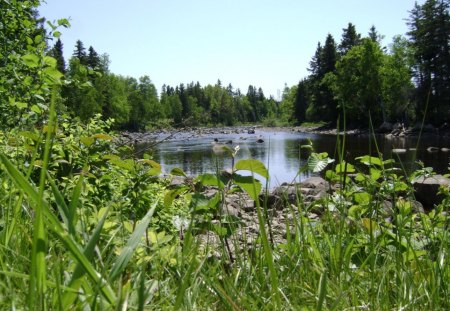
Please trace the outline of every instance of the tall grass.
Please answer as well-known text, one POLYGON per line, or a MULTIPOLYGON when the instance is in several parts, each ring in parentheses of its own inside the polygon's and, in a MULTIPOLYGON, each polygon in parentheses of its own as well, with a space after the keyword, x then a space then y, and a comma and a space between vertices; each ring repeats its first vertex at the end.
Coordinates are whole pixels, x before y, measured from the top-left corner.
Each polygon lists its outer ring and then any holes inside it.
MULTIPOLYGON (((324 212, 317 218, 310 217, 313 206, 306 204, 299 188, 295 204, 286 204, 279 214, 283 214, 286 233, 272 232, 283 239, 270 238, 272 208, 266 200, 255 200, 259 235, 249 244, 243 242, 236 224, 230 227, 231 233, 225 238, 201 240, 199 236, 206 230, 198 225, 210 216, 213 224, 217 206, 201 196, 201 184, 188 184, 171 191, 164 182, 151 179, 159 167, 149 159, 121 159, 101 127, 92 126, 88 132, 78 128, 79 138, 64 133, 58 128, 52 102, 49 122, 38 138, 30 142, 30 135, 15 133, 17 140, 33 149, 14 146, 4 139, 0 151, 1 207, 0 256, 0 309, 56 310, 143 310, 147 309, 218 310, 450 310, 450 265, 449 206, 444 202, 427 213, 413 212, 411 204, 413 190, 405 178, 384 165, 386 159, 371 157, 361 160, 345 159, 345 136, 337 140, 337 163, 332 171, 340 188, 319 202, 324 212), (176 229, 169 223, 174 215, 185 217, 190 225, 182 229, 176 229), (164 194, 175 190, 170 207, 162 205, 164 194), (384 205, 391 201, 393 212, 387 213, 384 205), (354 161, 355 171, 351 171, 350 161, 354 161)), ((233 180, 225 187, 221 186, 218 173, 215 180, 221 193, 219 201, 238 188, 233 180)), ((258 193, 254 182, 247 191, 258 193)), ((214 237, 210 226, 207 230, 214 237)))

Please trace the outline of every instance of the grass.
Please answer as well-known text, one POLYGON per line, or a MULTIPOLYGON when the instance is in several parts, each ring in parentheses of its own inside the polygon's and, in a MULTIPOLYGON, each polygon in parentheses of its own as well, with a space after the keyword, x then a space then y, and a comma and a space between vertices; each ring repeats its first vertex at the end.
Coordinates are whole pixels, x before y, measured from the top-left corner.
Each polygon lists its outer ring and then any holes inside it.
MULTIPOLYGON (((257 200, 256 210, 260 235, 251 244, 241 243, 236 230, 237 223, 219 213, 220 197, 204 198, 199 181, 172 189, 155 177, 161 168, 149 159, 122 159, 118 156, 127 150, 116 150, 98 119, 85 128, 76 125, 68 129, 40 133, 40 138, 13 132, 16 142, 0 138, 0 195, 1 222, 0 233, 0 309, 64 310, 68 309, 117 310, 173 309, 184 310, 449 310, 450 279, 449 192, 443 188, 447 198, 429 213, 419 213, 412 210, 413 191, 408 179, 389 168, 385 159, 366 157, 355 161, 354 165, 337 165, 327 173, 331 181, 346 184, 336 194, 321 201, 324 211, 319 219, 308 218, 311 206, 305 205, 299 191, 295 210, 289 203, 283 210, 286 228, 285 241, 271 244, 270 206, 257 200), (214 232, 220 242, 199 240, 199 233, 214 232), (188 224, 183 227, 172 224, 176 216, 185 218, 188 224), (383 205, 386 200, 392 202, 393 212, 386 212, 383 205)), ((229 181, 220 187, 224 193, 241 188, 257 196, 256 182, 248 177, 229 181)), ((246 169, 258 174, 264 174, 264 164, 248 161, 235 164, 241 169, 246 169)), ((218 176, 207 176, 202 179, 203 184, 220 184, 218 176)), ((50 119, 48 129, 56 128, 50 119)))

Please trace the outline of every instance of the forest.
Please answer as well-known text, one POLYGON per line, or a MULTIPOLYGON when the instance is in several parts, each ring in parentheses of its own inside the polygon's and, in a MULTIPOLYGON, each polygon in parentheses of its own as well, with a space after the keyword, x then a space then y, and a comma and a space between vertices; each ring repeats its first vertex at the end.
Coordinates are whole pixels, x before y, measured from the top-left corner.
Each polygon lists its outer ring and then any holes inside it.
MULTIPOLYGON (((167 127, 229 125, 248 123, 263 123, 283 125, 322 121, 335 125, 344 108, 350 126, 366 127, 369 113, 376 126, 384 122, 413 124, 425 118, 427 122, 439 127, 449 121, 450 86, 448 82, 450 67, 449 46, 450 24, 447 1, 432 1, 412 8, 408 22, 409 30, 407 38, 397 35, 387 47, 381 46, 382 36, 373 25, 365 36, 358 32, 355 25, 349 23, 343 30, 339 42, 328 33, 323 43, 318 42, 316 51, 311 60, 308 70, 310 74, 306 77, 299 77, 299 85, 285 86, 280 101, 265 96, 261 88, 251 85, 246 90, 234 89, 231 83, 225 86, 219 79, 215 85, 202 86, 198 83, 192 82, 175 86, 164 85, 158 93, 149 76, 137 78, 120 76, 110 72, 108 68, 109 60, 107 52, 99 55, 93 47, 86 48, 81 40, 77 41, 71 57, 66 64, 63 54, 63 45, 59 37, 46 54, 56 59, 58 70, 63 73, 65 82, 61 91, 61 108, 85 122, 97 113, 101 113, 104 119, 114 118, 117 128, 139 131, 154 126, 167 127)), ((52 45, 52 40, 47 40, 48 44, 52 45)))
MULTIPOLYGON (((438 174, 418 160, 412 173, 403 168, 401 154, 382 154, 375 145, 372 153, 352 159, 346 154, 345 135, 336 135, 334 155, 315 149, 313 141, 297 142, 301 166, 296 176, 309 176, 305 180, 269 189, 260 180, 270 180, 268 164, 255 159, 238 159, 241 146, 211 141, 211 159, 229 159, 232 167, 216 167, 216 171, 191 177, 178 167, 166 173, 148 149, 137 153, 136 145, 123 143, 123 131, 146 131, 150 129, 249 124, 290 125, 321 121, 329 125, 367 128, 389 122, 447 127, 450 115, 450 0, 427 0, 410 8, 408 37, 396 36, 388 47, 381 46, 381 36, 374 25, 364 37, 351 22, 344 26, 340 41, 329 35, 318 45, 309 65, 309 76, 299 78, 298 85, 285 87, 281 100, 266 97, 261 87, 251 85, 243 91, 221 83, 203 86, 195 82, 173 86, 164 85, 158 93, 149 75, 138 78, 118 75, 109 70, 109 56, 78 40, 69 60, 65 60, 62 39, 70 20, 49 21, 39 15, 40 0, 0 0, 0 310, 395 310, 450 310, 450 174, 438 174)), ((448 157, 449 148, 431 150, 448 157)), ((366 137, 369 145, 376 136, 372 130, 366 137)), ((415 162, 418 148, 410 148, 415 162)))

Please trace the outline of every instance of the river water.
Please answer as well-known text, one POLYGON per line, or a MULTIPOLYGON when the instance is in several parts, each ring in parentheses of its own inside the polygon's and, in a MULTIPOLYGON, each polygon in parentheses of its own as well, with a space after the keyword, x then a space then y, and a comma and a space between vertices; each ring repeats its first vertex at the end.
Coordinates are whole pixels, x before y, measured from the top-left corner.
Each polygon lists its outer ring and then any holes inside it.
MULTIPOLYGON (((272 188, 284 182, 300 181, 306 178, 306 174, 298 175, 298 171, 305 163, 308 157, 308 151, 300 146, 306 144, 311 140, 316 152, 327 152, 331 158, 337 158, 336 151, 337 136, 331 135, 279 131, 258 131, 254 134, 240 133, 231 132, 218 134, 196 135, 186 133, 178 135, 173 139, 157 144, 152 151, 154 159, 161 164, 164 172, 169 173, 171 169, 176 167, 183 169, 186 174, 194 176, 204 173, 213 173, 219 170, 230 168, 232 164, 231 157, 223 155, 215 155, 212 150, 216 140, 232 148, 240 147, 235 160, 252 158, 260 160, 268 167, 270 176, 269 187, 272 188), (257 142, 260 138, 264 142, 257 142)), ((437 173, 448 173, 450 153, 442 151, 432 152, 427 151, 427 147, 450 148, 450 139, 436 136, 422 136, 418 144, 418 137, 395 138, 389 139, 382 136, 373 137, 368 135, 346 136, 345 146, 347 162, 355 163, 355 157, 369 154, 376 155, 377 146, 384 159, 394 158, 399 166, 409 172, 418 167, 416 160, 421 160, 427 166, 432 166, 437 173), (393 153, 392 149, 406 149, 406 153, 400 154, 393 153)), ((266 180, 261 179, 264 185, 266 180)))

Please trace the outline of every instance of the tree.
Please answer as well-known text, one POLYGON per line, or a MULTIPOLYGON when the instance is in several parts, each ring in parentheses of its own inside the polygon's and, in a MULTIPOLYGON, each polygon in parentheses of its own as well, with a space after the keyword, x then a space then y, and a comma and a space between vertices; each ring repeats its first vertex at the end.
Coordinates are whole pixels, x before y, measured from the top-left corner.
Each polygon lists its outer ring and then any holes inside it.
POLYGON ((65 60, 63 54, 63 44, 59 38, 58 38, 54 46, 49 50, 48 55, 51 56, 56 59, 57 63, 57 69, 62 73, 66 73, 66 67, 65 60))
POLYGON ((100 69, 101 60, 98 54, 92 46, 90 46, 88 50, 88 54, 86 57, 86 64, 89 68, 94 69, 100 69))
POLYGON ((411 102, 411 95, 413 91, 412 76, 410 65, 412 56, 411 49, 408 41, 404 38, 400 36, 395 36, 390 47, 390 51, 389 55, 385 55, 383 66, 381 70, 382 82, 382 96, 387 120, 391 122, 408 122, 413 120, 414 111, 411 102))
POLYGON ((353 47, 360 44, 361 42, 361 35, 356 32, 355 24, 349 23, 347 27, 343 29, 343 32, 341 42, 339 46, 339 51, 341 56, 345 54, 353 47))
POLYGON ((313 120, 319 120, 335 122, 337 117, 337 105, 333 93, 328 84, 325 84, 323 80, 326 75, 334 72, 337 58, 337 52, 335 40, 331 34, 328 33, 323 48, 319 41, 314 57, 310 63, 309 71, 311 72, 309 79, 309 92, 311 101, 308 109, 307 118, 313 120))
POLYGON ((308 79, 304 79, 299 82, 299 83, 297 87, 297 90, 295 98, 294 107, 294 116, 296 120, 300 123, 304 122, 306 118, 306 111, 308 107, 308 79))
POLYGON ((81 40, 77 40, 75 46, 75 48, 73 52, 73 56, 77 58, 82 65, 87 65, 87 57, 86 50, 82 41, 81 40))
POLYGON ((408 22, 410 29, 409 34, 414 53, 414 75, 417 86, 416 101, 416 113, 419 118, 425 114, 427 120, 436 124, 450 120, 450 48, 449 44, 450 36, 450 16, 449 12, 450 0, 428 0, 422 5, 416 4, 410 14, 410 18, 408 22))
POLYGON ((384 56, 379 44, 367 38, 362 40, 362 44, 353 47, 336 63, 336 74, 329 74, 327 77, 327 82, 333 89, 340 103, 343 107, 349 124, 354 126, 359 125, 368 125, 369 114, 375 125, 380 123, 383 119, 384 113, 381 98, 381 70, 384 56))

